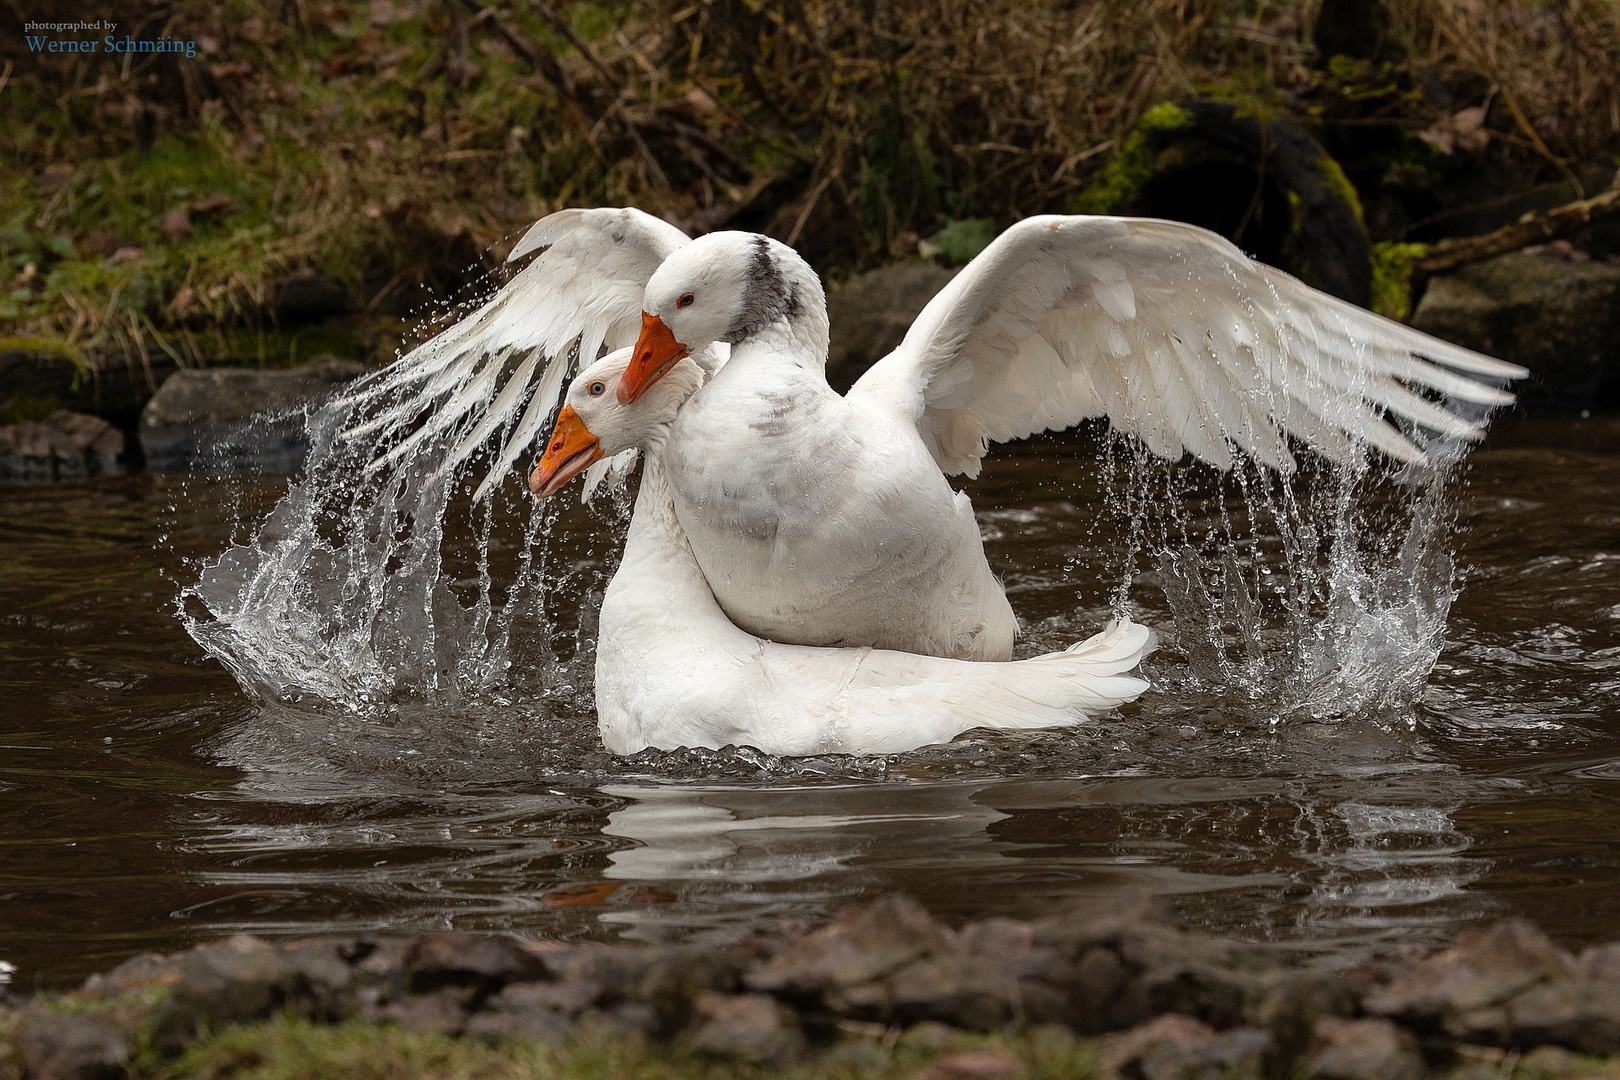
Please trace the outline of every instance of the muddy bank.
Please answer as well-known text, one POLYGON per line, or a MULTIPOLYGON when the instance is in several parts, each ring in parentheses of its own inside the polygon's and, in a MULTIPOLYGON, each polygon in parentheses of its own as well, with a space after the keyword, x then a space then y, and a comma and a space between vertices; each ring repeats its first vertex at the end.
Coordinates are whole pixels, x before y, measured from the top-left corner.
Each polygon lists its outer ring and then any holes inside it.
POLYGON ((1314 1076, 1339 1080, 1412 1080, 1429 1075, 1506 1078, 1590 1075, 1607 1067, 1581 1056, 1620 1053, 1620 942, 1570 955, 1524 921, 1507 920, 1436 952, 1399 950, 1343 972, 1311 969, 1279 949, 1187 933, 1144 910, 1122 914, 1078 911, 1029 922, 997 918, 950 929, 909 898, 888 897, 815 929, 792 923, 769 925, 730 947, 602 945, 445 932, 414 935, 346 935, 273 942, 241 935, 173 955, 142 954, 66 993, 8 998, 0 1008, 0 1076, 32 1079, 188 1073, 225 1038, 256 1039, 231 1027, 273 1020, 274 1032, 364 1029, 514 1051, 540 1043, 556 1054, 624 1039, 691 1068, 836 1070, 840 1075, 889 1075, 897 1063, 934 1077, 1024 1075, 1062 1046, 1067 1074, 1153 1079, 1314 1076), (963 1049, 973 1032, 995 1034, 997 1049, 963 1049))

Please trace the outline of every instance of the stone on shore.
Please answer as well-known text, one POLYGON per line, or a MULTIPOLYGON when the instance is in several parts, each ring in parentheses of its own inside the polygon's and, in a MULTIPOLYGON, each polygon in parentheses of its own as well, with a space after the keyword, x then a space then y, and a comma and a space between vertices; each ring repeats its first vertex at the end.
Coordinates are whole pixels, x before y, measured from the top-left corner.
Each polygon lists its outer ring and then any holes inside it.
POLYGON ((106 421, 83 413, 59 410, 43 420, 0 425, 0 481, 50 481, 75 479, 117 472, 125 441, 123 434, 106 421))
POLYGON ((470 1018, 465 1027, 466 1035, 494 1041, 502 1039, 521 1038, 537 1042, 557 1041, 566 1038, 578 1017, 604 997, 605 987, 598 983, 586 981, 521 983, 508 986, 486 1000, 482 1010, 470 1018))
POLYGON ((1346 1019, 1338 1017, 1322 1017, 1316 1023, 1314 1032, 1315 1040, 1301 1067, 1302 1074, 1310 1080, 1418 1080, 1424 1075, 1424 1065, 1414 1036, 1385 1019, 1346 1019))
POLYGON ((505 937, 453 932, 442 932, 420 937, 407 950, 405 964, 409 988, 417 992, 431 991, 444 986, 467 986, 489 991, 508 983, 547 978, 547 968, 540 958, 525 951, 517 941, 505 937))
POLYGON ((25 348, 0 348, 0 423, 40 419, 59 409, 97 416, 122 430, 130 430, 138 421, 140 410, 155 388, 176 369, 174 362, 163 353, 136 363, 120 362, 86 368, 65 354, 25 348))
POLYGON ((287 371, 243 368, 188 369, 171 374, 141 412, 139 433, 148 468, 155 471, 286 472, 295 471, 307 451, 304 411, 365 370, 359 363, 326 357, 287 371))
POLYGON ((780 1069, 800 1057, 805 1049, 805 1041, 796 1014, 771 996, 762 994, 722 994, 706 991, 698 995, 693 1008, 695 1028, 685 1041, 691 1051, 780 1069))
POLYGON ((1168 1012, 1127 1031, 1103 1040, 1102 1060, 1110 1074, 1140 1076, 1146 1080, 1230 1080, 1237 1077, 1260 1077, 1265 1060, 1275 1047, 1270 1032, 1250 1027, 1238 1027, 1220 1032, 1194 1017, 1168 1012))
POLYGON ((458 933, 335 936, 278 943, 241 935, 172 955, 138 955, 72 993, 0 1000, 0 1079, 125 1076, 136 1054, 174 1055, 234 1024, 361 1021, 429 1038, 550 1044, 556 1053, 623 1040, 699 1069, 773 1070, 805 1062, 837 1072, 881 1067, 897 1053, 918 1061, 918 1078, 1014 1077, 1073 1060, 1122 1080, 1242 1080, 1286 1076, 1309 1080, 1566 1078, 1595 1074, 1589 1054, 1620 1053, 1620 942, 1570 956, 1525 922, 1510 919, 1434 954, 1414 947, 1383 954, 1346 973, 1304 966, 1286 952, 1178 930, 1145 910, 1098 914, 1077 910, 1033 922, 995 918, 948 928, 911 899, 890 896, 812 931, 791 923, 729 947, 611 945, 458 933), (984 1042, 966 1032, 994 1030, 984 1042))
POLYGON ((25 1009, 19 1041, 20 1055, 29 1080, 111 1080, 127 1076, 125 1066, 133 1055, 133 1046, 128 1033, 120 1025, 96 1016, 55 1012, 41 1008, 25 1009))
POLYGON ((1366 1011, 1423 1030, 1436 1030, 1454 1038, 1480 1044, 1522 1048, 1544 1043, 1560 1044, 1590 1053, 1620 1053, 1620 949, 1613 945, 1590 949, 1577 959, 1555 946, 1542 932, 1523 920, 1508 919, 1420 963, 1384 987, 1369 993, 1363 1003, 1366 1011))

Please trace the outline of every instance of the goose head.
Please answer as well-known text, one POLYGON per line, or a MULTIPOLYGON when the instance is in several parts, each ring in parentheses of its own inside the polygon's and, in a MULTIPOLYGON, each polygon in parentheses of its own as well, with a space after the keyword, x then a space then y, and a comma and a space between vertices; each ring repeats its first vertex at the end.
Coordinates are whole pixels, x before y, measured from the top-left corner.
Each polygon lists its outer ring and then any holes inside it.
POLYGON ((634 402, 620 400, 620 383, 632 361, 633 349, 622 349, 604 356, 578 373, 569 386, 542 455, 528 479, 530 490, 542 500, 552 495, 596 461, 632 448, 657 449, 681 407, 703 382, 702 370, 692 361, 678 358, 661 379, 634 402))
POLYGON ((634 401, 683 358, 719 341, 737 346, 772 328, 784 328, 802 337, 825 358, 827 325, 824 291, 815 272, 792 248, 762 235, 739 232, 711 233, 679 248, 658 267, 645 288, 641 330, 631 363, 617 390, 623 401, 634 401))

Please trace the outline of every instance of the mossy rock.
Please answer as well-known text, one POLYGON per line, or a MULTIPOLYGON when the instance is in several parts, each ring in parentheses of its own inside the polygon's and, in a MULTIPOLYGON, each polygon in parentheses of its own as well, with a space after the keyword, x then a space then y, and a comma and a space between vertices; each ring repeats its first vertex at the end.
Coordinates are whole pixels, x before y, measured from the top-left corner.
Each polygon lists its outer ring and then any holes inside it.
POLYGON ((1204 101, 1161 105, 1148 111, 1111 166, 1071 206, 1075 212, 1150 216, 1190 222, 1223 234, 1260 260, 1289 271, 1319 289, 1364 307, 1372 301, 1372 253, 1357 193, 1339 165, 1299 124, 1283 116, 1261 116, 1230 102, 1204 101))

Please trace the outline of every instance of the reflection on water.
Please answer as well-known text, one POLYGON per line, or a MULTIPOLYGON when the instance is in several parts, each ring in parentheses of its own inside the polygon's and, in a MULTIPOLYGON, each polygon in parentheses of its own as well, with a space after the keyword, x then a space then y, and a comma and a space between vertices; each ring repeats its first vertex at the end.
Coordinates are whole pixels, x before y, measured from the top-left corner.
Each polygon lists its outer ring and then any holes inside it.
POLYGON ((978 802, 979 784, 942 783, 921 785, 778 787, 724 787, 697 785, 610 785, 601 790, 627 803, 610 814, 602 833, 630 843, 610 854, 604 877, 617 881, 652 882, 675 887, 683 902, 636 906, 603 914, 603 922, 627 927, 624 937, 654 940, 716 932, 733 937, 761 918, 802 916, 808 906, 823 912, 880 884, 880 875, 863 872, 862 864, 869 861, 888 868, 931 862, 955 878, 984 871, 1003 855, 987 834, 989 825, 1007 816, 978 802))
MULTIPOLYGON (((1479 454, 1458 492, 1458 589, 1438 662, 1415 708, 1367 718, 1313 721, 1198 682, 1153 568, 1137 579, 1131 601, 1170 641, 1150 665, 1155 691, 1122 713, 1076 731, 968 738, 950 746, 873 761, 777 761, 746 752, 651 754, 615 761, 600 751, 589 706, 589 617, 505 699, 404 700, 369 718, 292 701, 253 702, 181 632, 170 607, 183 556, 217 551, 232 528, 231 492, 268 507, 278 492, 140 478, 0 493, 0 871, 0 973, 15 964, 14 985, 65 980, 143 948, 172 947, 219 932, 450 926, 586 937, 723 939, 764 918, 824 918, 852 899, 904 889, 950 918, 1037 913, 1065 900, 1151 894, 1194 925, 1288 943, 1341 960, 1389 939, 1442 939, 1466 921, 1517 911, 1543 922, 1569 943, 1612 937, 1620 917, 1620 646, 1620 458, 1523 448, 1479 454)), ((1074 639, 1107 614, 1107 566, 1090 567, 1078 542, 1105 549, 1087 493, 1096 468, 1085 460, 1053 465, 997 459, 977 487, 991 561, 1004 572, 1033 650, 1074 639)), ((612 541, 612 523, 571 510, 574 540, 548 552, 584 612, 612 541)))

